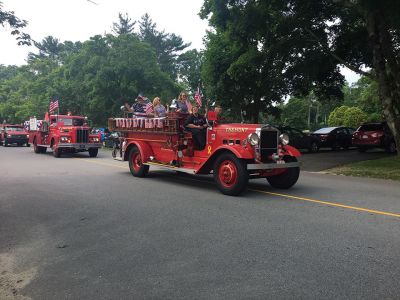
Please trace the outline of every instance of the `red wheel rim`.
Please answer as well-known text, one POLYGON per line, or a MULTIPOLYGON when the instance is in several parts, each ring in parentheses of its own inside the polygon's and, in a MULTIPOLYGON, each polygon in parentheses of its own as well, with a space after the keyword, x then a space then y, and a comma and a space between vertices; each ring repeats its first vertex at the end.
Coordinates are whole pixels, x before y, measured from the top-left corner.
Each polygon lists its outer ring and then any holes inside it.
POLYGON ((219 180, 224 187, 230 188, 236 184, 238 177, 238 173, 236 165, 231 161, 229 160, 225 160, 220 164, 218 172, 219 180))
POLYGON ((132 165, 135 171, 138 172, 140 169, 142 165, 142 163, 140 153, 135 153, 132 155, 131 162, 132 160, 132 165))

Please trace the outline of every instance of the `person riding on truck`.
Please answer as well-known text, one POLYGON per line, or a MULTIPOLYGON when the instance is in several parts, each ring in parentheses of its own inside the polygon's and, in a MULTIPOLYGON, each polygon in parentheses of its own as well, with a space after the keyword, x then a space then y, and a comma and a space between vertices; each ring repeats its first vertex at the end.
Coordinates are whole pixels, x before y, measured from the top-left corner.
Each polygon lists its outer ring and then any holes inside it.
POLYGON ((125 103, 124 105, 127 110, 135 115, 140 116, 146 116, 146 105, 147 105, 149 101, 147 97, 145 97, 143 93, 139 93, 138 97, 136 98, 136 102, 130 107, 128 103, 125 103))
POLYGON ((193 113, 189 116, 185 124, 185 126, 186 130, 191 132, 196 147, 200 150, 204 149, 206 141, 206 129, 208 125, 206 120, 203 116, 199 114, 199 107, 196 105, 192 107, 193 113))

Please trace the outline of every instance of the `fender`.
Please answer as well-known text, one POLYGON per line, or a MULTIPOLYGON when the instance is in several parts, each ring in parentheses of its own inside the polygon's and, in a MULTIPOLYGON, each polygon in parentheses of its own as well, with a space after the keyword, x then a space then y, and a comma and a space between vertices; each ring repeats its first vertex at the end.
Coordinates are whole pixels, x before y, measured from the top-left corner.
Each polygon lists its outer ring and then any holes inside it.
POLYGON ((288 153, 290 155, 296 157, 300 157, 301 155, 300 151, 292 146, 288 145, 284 145, 286 146, 283 146, 284 151, 288 153))
POLYGON ((213 151, 212 158, 215 154, 216 153, 221 151, 219 150, 227 150, 231 152, 241 159, 253 159, 254 157, 254 149, 252 148, 246 147, 245 149, 243 146, 239 145, 222 145, 213 151))
POLYGON ((154 155, 152 150, 148 143, 147 143, 143 141, 133 141, 129 143, 124 154, 124 161, 127 161, 130 150, 133 146, 135 146, 139 149, 142 159, 143 162, 147 162, 148 161, 150 156, 154 155))

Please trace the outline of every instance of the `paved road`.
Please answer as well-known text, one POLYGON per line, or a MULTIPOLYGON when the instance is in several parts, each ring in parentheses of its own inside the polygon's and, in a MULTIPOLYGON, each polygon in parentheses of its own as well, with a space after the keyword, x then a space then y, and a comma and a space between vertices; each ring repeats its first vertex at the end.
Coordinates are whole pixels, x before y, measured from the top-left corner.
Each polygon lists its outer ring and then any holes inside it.
POLYGON ((37 155, 29 148, 6 148, 0 147, 0 162, 2 173, 0 188, 0 299, 141 299, 145 298, 168 299, 241 299, 245 298, 274 299, 302 298, 307 299, 398 299, 400 294, 400 186, 390 181, 343 177, 303 172, 297 185, 289 191, 273 190, 262 180, 253 181, 242 197, 230 197, 220 194, 210 178, 180 175, 167 171, 154 171, 145 179, 132 178, 125 164, 110 160, 108 152, 100 152, 100 158, 92 159, 84 155, 55 159, 51 154, 37 155))

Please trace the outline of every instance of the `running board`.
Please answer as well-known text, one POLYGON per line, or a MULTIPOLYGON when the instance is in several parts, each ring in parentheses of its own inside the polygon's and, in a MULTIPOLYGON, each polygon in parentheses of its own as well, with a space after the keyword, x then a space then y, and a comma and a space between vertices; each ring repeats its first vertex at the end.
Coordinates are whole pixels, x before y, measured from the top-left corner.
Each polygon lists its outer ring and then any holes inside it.
POLYGON ((152 162, 146 162, 148 163, 143 163, 143 165, 154 166, 166 169, 177 171, 190 174, 196 174, 196 171, 193 169, 185 168, 164 164, 152 162))

